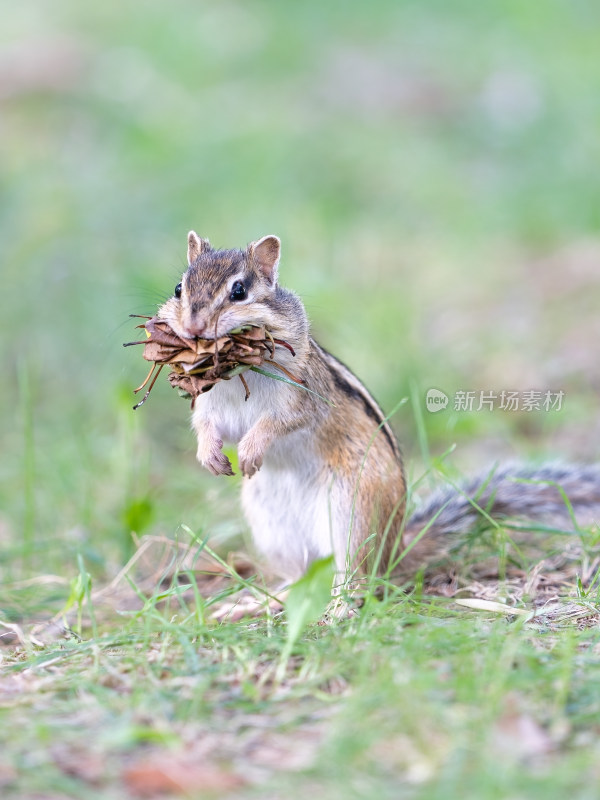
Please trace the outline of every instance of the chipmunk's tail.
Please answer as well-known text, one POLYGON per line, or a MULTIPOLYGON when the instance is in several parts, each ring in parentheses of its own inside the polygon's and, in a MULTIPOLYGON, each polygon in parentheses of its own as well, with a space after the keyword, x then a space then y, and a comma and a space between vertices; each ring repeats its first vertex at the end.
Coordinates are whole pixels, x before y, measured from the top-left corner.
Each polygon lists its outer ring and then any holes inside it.
POLYGON ((492 519, 501 523, 511 522, 526 530, 528 522, 533 528, 541 526, 566 532, 600 524, 600 464, 580 465, 551 463, 537 468, 508 464, 481 474, 459 486, 445 487, 432 493, 409 518, 404 527, 403 543, 407 551, 402 570, 414 571, 435 561, 471 532, 481 527, 493 527, 492 519))

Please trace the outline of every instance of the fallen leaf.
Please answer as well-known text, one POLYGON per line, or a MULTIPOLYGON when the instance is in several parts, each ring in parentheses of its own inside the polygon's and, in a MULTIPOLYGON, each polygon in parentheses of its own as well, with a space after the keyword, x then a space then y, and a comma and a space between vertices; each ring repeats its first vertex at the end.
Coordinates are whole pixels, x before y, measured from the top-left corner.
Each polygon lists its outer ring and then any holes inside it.
POLYGON ((555 749, 555 744, 550 735, 534 717, 526 711, 522 709, 523 701, 515 696, 509 695, 504 700, 506 707, 503 714, 496 723, 492 731, 492 737, 493 745, 499 756, 524 761, 547 754, 555 749))
POLYGON ((202 765, 180 757, 164 755, 141 759, 126 768, 123 774, 123 780, 129 792, 136 796, 145 798, 166 793, 204 796, 205 793, 230 791, 245 786, 245 781, 239 776, 215 765, 202 765))
POLYGON ((475 598, 467 599, 454 599, 456 604, 476 610, 490 611, 496 613, 502 613, 511 616, 522 616, 532 618, 536 613, 529 610, 517 608, 499 602, 475 598))

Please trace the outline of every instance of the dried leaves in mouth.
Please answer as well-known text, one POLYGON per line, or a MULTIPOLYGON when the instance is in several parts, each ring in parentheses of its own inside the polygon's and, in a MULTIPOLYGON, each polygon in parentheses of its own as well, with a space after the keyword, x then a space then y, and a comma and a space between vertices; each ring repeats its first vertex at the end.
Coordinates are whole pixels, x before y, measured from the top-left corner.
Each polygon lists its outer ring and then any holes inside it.
POLYGON ((171 385, 178 388, 183 395, 191 398, 192 406, 199 395, 208 391, 219 381, 239 377, 245 389, 245 399, 249 398, 250 392, 242 373, 253 368, 259 368, 265 363, 274 365, 296 383, 302 383, 274 360, 276 346, 284 347, 295 355, 292 347, 286 342, 275 338, 263 327, 248 325, 233 330, 218 339, 189 339, 178 336, 166 321, 155 317, 142 317, 148 321, 138 326, 146 331, 147 339, 128 343, 123 346, 144 345, 143 357, 153 364, 145 380, 134 392, 136 393, 149 386, 142 400, 133 407, 137 408, 145 402, 165 364, 171 367, 168 379, 171 385))

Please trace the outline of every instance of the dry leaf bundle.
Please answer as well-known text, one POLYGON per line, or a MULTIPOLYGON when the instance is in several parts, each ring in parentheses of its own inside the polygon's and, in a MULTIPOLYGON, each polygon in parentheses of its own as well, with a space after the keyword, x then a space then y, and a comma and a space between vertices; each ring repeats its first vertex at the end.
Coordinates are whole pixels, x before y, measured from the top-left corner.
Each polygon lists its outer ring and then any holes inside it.
POLYGON ((274 360, 276 346, 285 347, 295 356, 293 348, 286 342, 275 338, 263 327, 248 325, 233 330, 218 339, 207 339, 201 338, 189 339, 178 336, 166 321, 155 317, 142 317, 148 321, 137 327, 145 329, 148 339, 127 343, 123 346, 144 345, 143 357, 153 364, 145 380, 134 392, 139 392, 149 384, 149 388, 141 401, 133 408, 138 408, 147 399, 165 363, 172 367, 168 379, 171 385, 178 388, 183 395, 192 399, 192 406, 199 395, 208 391, 219 381, 239 377, 244 387, 247 400, 250 392, 242 373, 250 369, 259 369, 265 363, 273 365, 284 373, 289 381, 299 385, 303 383, 274 360))

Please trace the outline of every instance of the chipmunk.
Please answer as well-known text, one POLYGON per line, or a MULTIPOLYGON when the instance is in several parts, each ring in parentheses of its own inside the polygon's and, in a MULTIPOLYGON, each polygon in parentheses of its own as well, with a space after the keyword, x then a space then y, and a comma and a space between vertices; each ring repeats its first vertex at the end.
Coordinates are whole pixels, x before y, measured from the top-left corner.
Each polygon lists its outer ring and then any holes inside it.
POLYGON ((411 575, 445 550, 448 534, 462 534, 484 515, 569 522, 569 512, 561 491, 567 495, 581 525, 600 520, 600 468, 551 466, 536 470, 502 468, 472 481, 461 489, 435 493, 411 518, 406 519, 406 481, 400 447, 383 411, 354 373, 311 338, 307 315, 299 296, 277 284, 281 245, 278 237, 271 234, 249 244, 245 250, 217 250, 193 231, 188 234, 188 266, 172 296, 157 312, 181 338, 217 338, 244 324, 262 326, 292 346, 277 358, 310 392, 252 371, 244 373, 250 393, 247 398, 238 381, 221 381, 195 401, 191 420, 198 439, 197 458, 214 475, 233 476, 232 464, 222 450, 224 441, 237 444, 239 467, 243 475, 242 504, 256 547, 274 571, 289 582, 301 577, 313 560, 333 554, 339 575, 365 574, 374 568, 378 574, 411 575))

